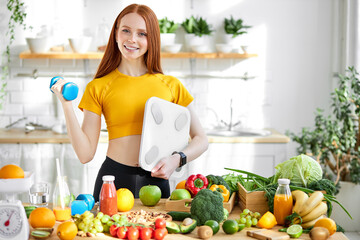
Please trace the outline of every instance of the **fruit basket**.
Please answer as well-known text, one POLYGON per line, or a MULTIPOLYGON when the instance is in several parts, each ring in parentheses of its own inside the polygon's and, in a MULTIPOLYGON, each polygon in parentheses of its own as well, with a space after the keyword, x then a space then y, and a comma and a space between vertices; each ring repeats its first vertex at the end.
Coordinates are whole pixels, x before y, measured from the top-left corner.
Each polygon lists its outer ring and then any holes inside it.
MULTIPOLYGON (((192 199, 172 200, 169 199, 171 198, 168 198, 165 203, 165 210, 168 211, 175 211, 190 212, 191 205, 192 199)), ((234 206, 235 202, 236 193, 234 191, 231 196, 228 202, 224 202, 223 205, 224 208, 226 208, 230 214, 234 206)))
POLYGON ((267 199, 265 197, 265 192, 263 191, 259 191, 249 192, 239 183, 237 183, 239 189, 238 193, 239 199, 239 204, 241 209, 248 209, 253 212, 258 212, 262 215, 268 211, 269 210, 268 205, 267 199))

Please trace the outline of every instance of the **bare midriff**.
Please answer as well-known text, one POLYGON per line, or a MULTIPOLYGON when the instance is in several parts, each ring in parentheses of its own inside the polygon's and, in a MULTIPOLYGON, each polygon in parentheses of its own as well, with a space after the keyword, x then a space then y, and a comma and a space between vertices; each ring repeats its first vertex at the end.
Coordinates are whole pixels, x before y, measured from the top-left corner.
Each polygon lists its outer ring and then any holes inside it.
POLYGON ((107 156, 115 161, 125 165, 132 166, 139 166, 139 152, 141 139, 141 135, 130 135, 132 136, 127 136, 110 140, 109 143, 107 152, 107 156))

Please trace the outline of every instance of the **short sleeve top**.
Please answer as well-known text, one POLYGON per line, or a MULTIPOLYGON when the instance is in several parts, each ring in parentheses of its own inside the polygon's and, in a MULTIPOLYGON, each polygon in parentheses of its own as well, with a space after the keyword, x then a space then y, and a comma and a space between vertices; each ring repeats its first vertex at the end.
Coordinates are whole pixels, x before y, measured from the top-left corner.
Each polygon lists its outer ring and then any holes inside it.
POLYGON ((171 76, 160 74, 147 74, 137 77, 130 76, 123 74, 117 69, 103 77, 94 79, 87 84, 85 91, 78 107, 82 110, 85 109, 99 115, 103 114, 106 122, 109 135, 109 140, 130 135, 140 135, 142 131, 143 119, 146 101, 152 97, 157 97, 180 105, 185 107, 189 105, 194 99, 180 81, 176 78, 171 76))

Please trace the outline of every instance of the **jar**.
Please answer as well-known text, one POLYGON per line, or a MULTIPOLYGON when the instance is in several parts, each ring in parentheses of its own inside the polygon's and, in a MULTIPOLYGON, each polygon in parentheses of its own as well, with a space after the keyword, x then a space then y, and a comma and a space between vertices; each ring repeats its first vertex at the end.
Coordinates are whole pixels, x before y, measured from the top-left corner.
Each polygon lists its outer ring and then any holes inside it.
POLYGON ((278 187, 275 194, 274 201, 274 214, 278 225, 282 225, 285 223, 285 219, 287 216, 292 214, 293 201, 289 185, 291 180, 287 179, 278 179, 278 187))
POLYGON ((105 214, 111 216, 117 213, 117 196, 116 189, 114 183, 115 177, 111 175, 106 175, 102 177, 103 182, 99 197, 100 205, 100 211, 105 214))

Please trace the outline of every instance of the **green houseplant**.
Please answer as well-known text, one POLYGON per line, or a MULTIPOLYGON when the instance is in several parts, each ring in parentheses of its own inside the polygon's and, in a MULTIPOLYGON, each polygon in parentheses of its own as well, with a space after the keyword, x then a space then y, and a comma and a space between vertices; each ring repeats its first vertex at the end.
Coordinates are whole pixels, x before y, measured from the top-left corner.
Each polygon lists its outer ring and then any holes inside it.
POLYGON ((6 35, 8 38, 7 44, 5 50, 2 54, 1 70, 0 93, 0 111, 3 107, 4 102, 7 93, 6 92, 7 80, 9 76, 9 71, 10 55, 10 48, 15 39, 15 29, 16 25, 22 26, 24 30, 28 27, 25 23, 25 19, 27 15, 25 9, 24 3, 17 0, 7 0, 7 9, 10 11, 11 15, 9 19, 8 25, 8 29, 6 35), (5 57, 5 64, 3 62, 5 57))
POLYGON ((314 156, 324 169, 325 177, 334 180, 336 184, 340 181, 351 182, 358 184, 360 183, 360 127, 360 83, 358 77, 358 73, 354 67, 349 67, 344 75, 339 75, 339 82, 338 87, 331 94, 331 101, 332 115, 325 117, 322 109, 317 109, 315 120, 315 125, 313 129, 304 127, 299 135, 291 132, 287 132, 291 139, 300 145, 297 149, 298 152, 314 156))
POLYGON ((195 34, 195 35, 200 37, 204 35, 211 35, 211 33, 215 30, 213 30, 211 25, 207 23, 206 19, 205 19, 201 17, 197 17, 191 16, 191 17, 184 20, 181 24, 181 25, 188 34, 195 34))
POLYGON ((187 34, 185 36, 185 42, 188 49, 196 52, 201 53, 207 52, 209 47, 207 41, 208 40, 206 37, 210 36, 213 31, 212 26, 209 24, 207 22, 204 18, 191 16, 191 17, 184 20, 181 25, 184 29, 187 34))
POLYGON ((236 37, 247 33, 247 29, 251 28, 251 26, 245 25, 243 25, 243 21, 241 18, 236 20, 235 20, 232 15, 229 19, 227 18, 224 19, 224 29, 226 33, 227 34, 231 34, 232 36, 232 38, 236 38, 236 37))
POLYGON ((173 20, 169 20, 166 16, 165 18, 159 19, 159 23, 160 33, 163 34, 171 33, 175 33, 179 26, 179 24, 174 22, 173 20))
POLYGON ((180 50, 181 46, 181 45, 177 44, 179 45, 178 47, 174 46, 175 45, 175 41, 176 35, 175 33, 179 26, 179 24, 174 22, 175 21, 169 20, 166 16, 165 18, 159 19, 160 36, 161 40, 161 45, 164 50, 168 50, 165 48, 169 47, 168 48, 172 49, 175 47, 175 51, 177 47, 180 50))

